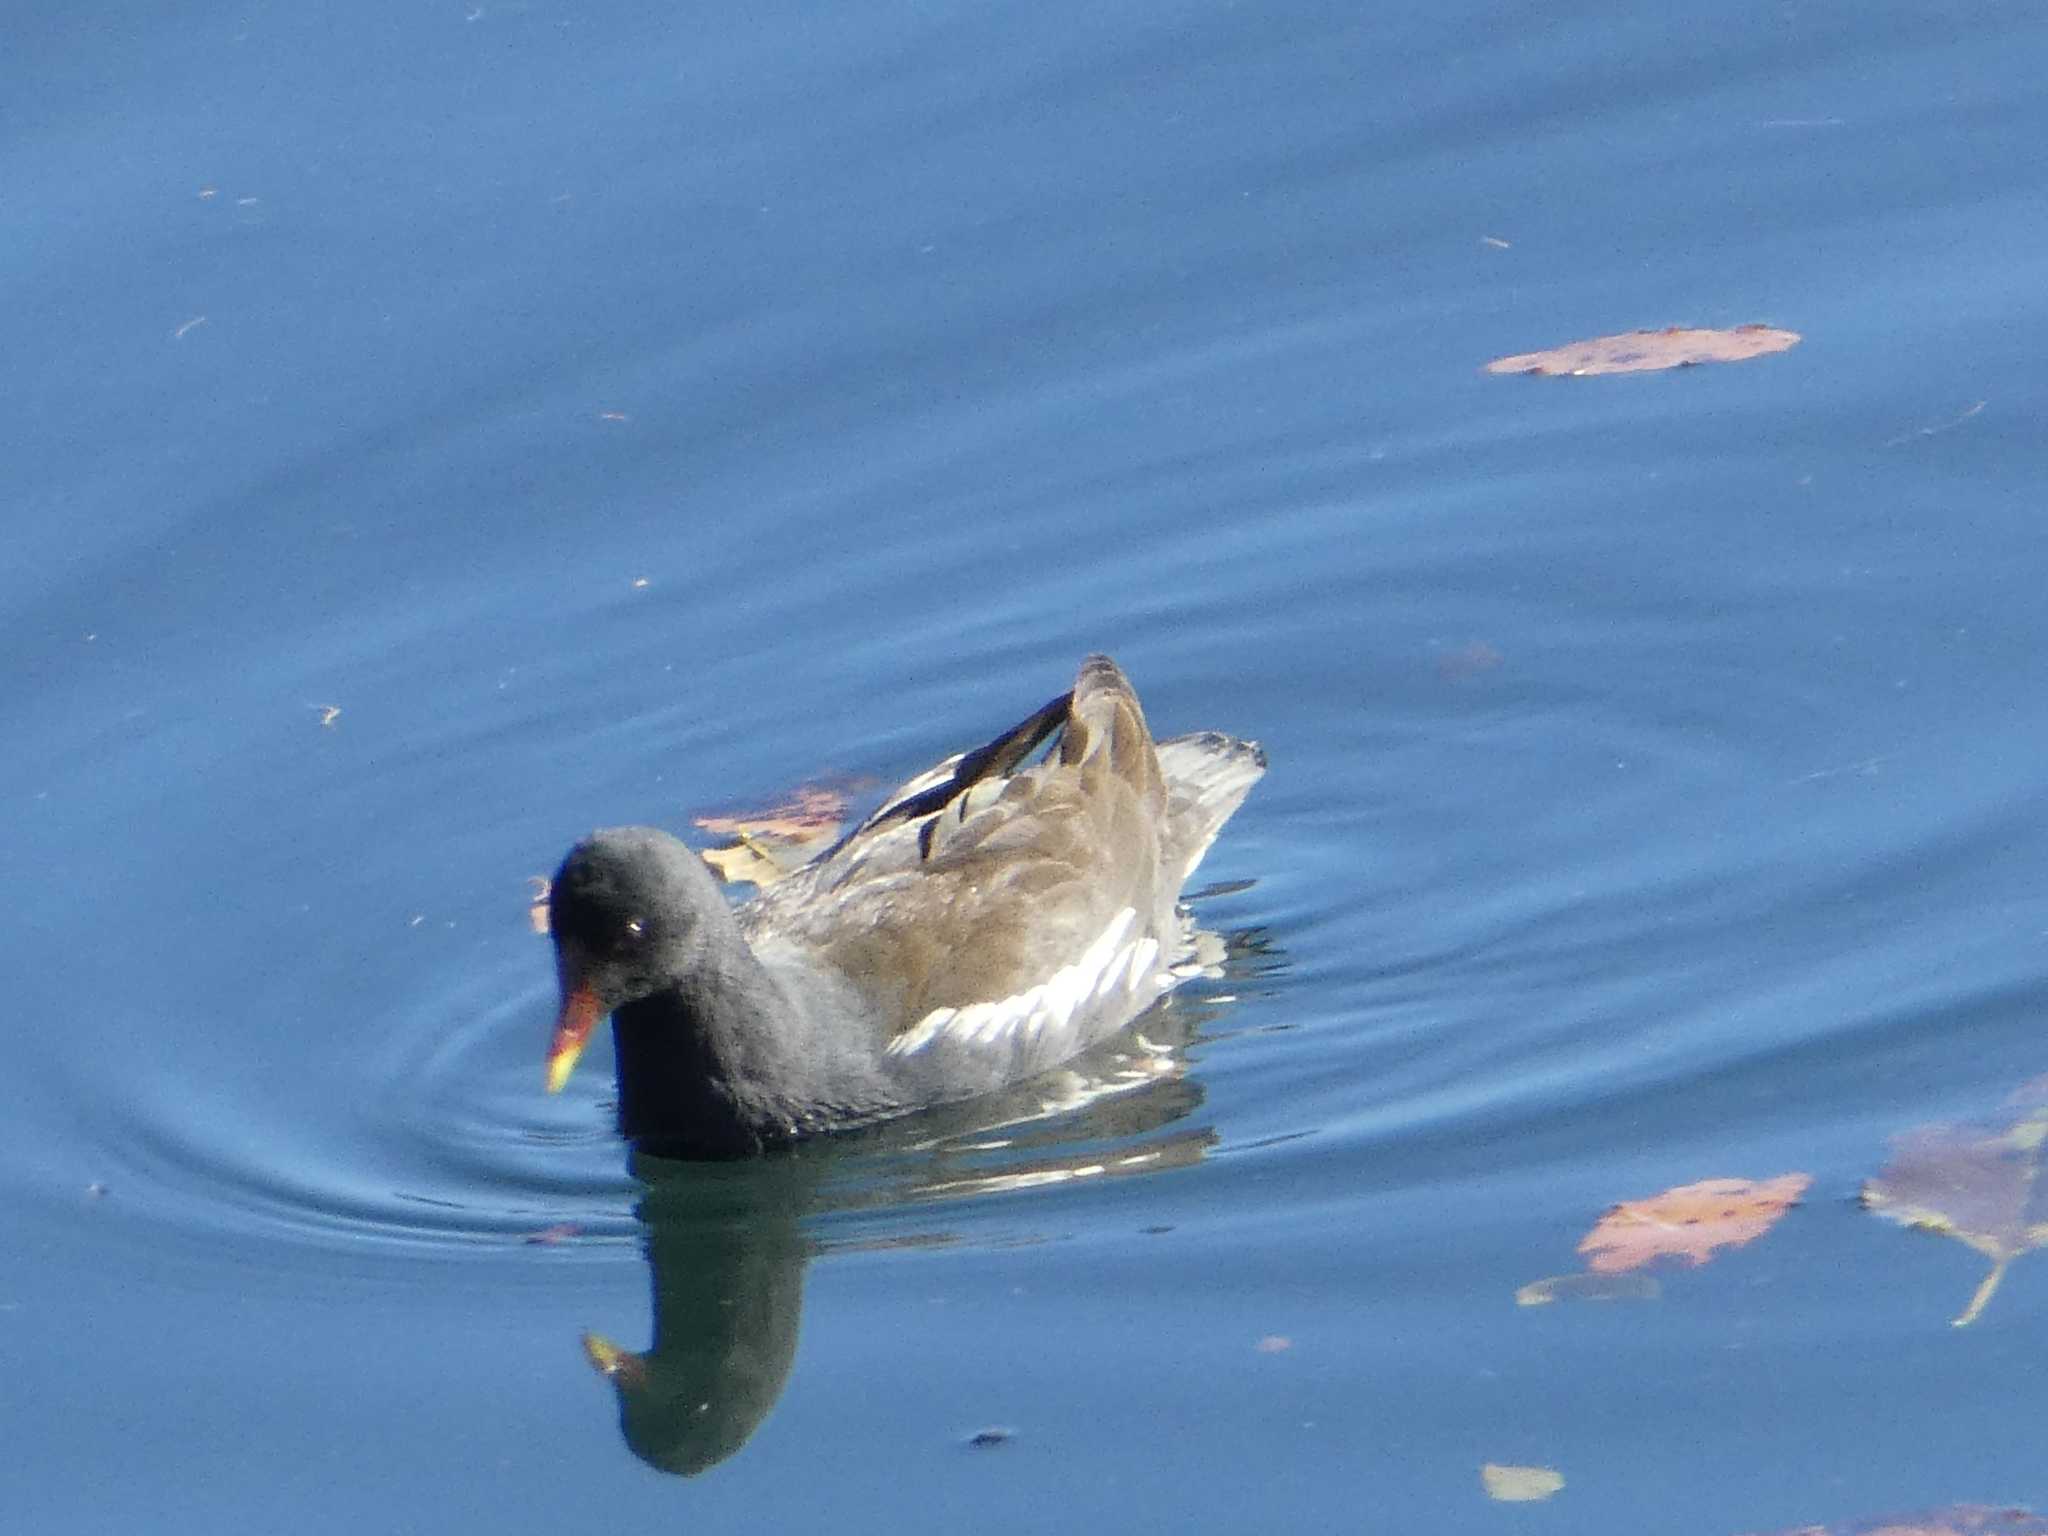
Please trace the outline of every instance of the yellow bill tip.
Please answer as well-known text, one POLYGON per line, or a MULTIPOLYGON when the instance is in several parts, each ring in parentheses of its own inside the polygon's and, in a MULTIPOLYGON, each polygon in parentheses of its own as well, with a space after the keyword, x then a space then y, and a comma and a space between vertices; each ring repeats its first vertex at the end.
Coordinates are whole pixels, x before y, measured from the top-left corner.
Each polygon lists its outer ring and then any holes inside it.
POLYGON ((563 1090, 571 1076, 581 1049, 580 1042, 566 1047, 559 1047, 551 1052, 547 1060, 545 1086, 548 1094, 557 1094, 563 1090))
POLYGON ((565 993, 546 1061, 546 1091, 551 1094, 559 1093, 566 1084, 602 1012, 602 1007, 595 994, 587 986, 576 985, 565 993))

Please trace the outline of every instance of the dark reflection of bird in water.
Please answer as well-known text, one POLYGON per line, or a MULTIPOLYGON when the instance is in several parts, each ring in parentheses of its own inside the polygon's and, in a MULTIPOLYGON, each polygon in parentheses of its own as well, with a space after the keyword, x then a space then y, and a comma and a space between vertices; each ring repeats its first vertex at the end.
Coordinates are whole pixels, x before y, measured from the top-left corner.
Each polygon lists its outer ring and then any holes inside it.
POLYGON ((654 1165, 636 1159, 636 1171, 650 1186, 640 1205, 653 1281, 653 1342, 645 1354, 626 1352, 596 1335, 585 1334, 585 1351, 616 1389, 622 1435, 636 1456, 658 1469, 690 1476, 717 1464, 740 1449, 779 1398, 792 1366, 801 1318, 804 1271, 815 1246, 802 1230, 801 1217, 811 1207, 824 1160, 807 1147, 788 1154, 735 1163, 654 1165))
POLYGON ((1003 1093, 753 1159, 719 1163, 674 1162, 636 1154, 632 1171, 647 1187, 639 1208, 652 1276, 653 1342, 644 1353, 629 1352, 596 1335, 585 1335, 585 1351, 616 1390, 622 1435, 637 1458, 660 1470, 691 1476, 737 1453, 780 1398, 795 1360, 807 1263, 815 1254, 836 1247, 939 1246, 953 1240, 941 1231, 835 1240, 807 1226, 807 1218, 837 1212, 905 1206, 1090 1178, 1156 1172, 1198 1163, 1217 1139, 1209 1124, 1189 1123, 1205 1097, 1188 1070, 1187 1047, 1226 1010, 1236 991, 1280 967, 1261 932, 1207 936, 1210 983, 1176 992, 1118 1037, 1053 1072, 1003 1093))

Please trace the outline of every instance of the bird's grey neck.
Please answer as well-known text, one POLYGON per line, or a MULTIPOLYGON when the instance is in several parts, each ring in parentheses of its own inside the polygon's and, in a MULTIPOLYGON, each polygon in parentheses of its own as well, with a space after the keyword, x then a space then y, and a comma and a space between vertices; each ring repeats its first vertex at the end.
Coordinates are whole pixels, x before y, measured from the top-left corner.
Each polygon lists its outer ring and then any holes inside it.
POLYGON ((667 1143, 704 1154, 751 1152, 774 1140, 779 1116, 762 1071, 762 1055, 773 1056, 776 1039, 786 1026, 787 1006, 778 988, 742 943, 700 952, 678 978, 650 996, 623 1005, 613 1013, 613 1030, 618 1072, 620 1131, 648 1145, 667 1143))

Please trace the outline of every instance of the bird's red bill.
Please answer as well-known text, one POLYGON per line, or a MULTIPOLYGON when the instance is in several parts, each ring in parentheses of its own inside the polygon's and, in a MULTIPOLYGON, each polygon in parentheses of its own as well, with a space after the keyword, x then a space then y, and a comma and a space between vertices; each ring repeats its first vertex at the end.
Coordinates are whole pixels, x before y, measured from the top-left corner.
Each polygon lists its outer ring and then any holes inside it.
POLYGON ((546 1084, 548 1093, 557 1093, 565 1086, 577 1061, 603 1012, 596 994, 586 986, 577 986, 565 991, 546 1062, 546 1084))

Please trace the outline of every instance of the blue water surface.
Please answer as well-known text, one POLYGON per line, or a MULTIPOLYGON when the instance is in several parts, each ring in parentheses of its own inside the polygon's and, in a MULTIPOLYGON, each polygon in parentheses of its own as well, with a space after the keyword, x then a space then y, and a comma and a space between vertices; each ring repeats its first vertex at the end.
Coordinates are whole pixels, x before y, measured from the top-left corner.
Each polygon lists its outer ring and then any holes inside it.
POLYGON ((1911 1126, 1987 1116, 2048 1065, 2044 470, 2048 29, 2035 8, 1229 4, 676 8, 503 2, 284 7, 27 5, 0 53, 6 555, 0 562, 0 862, 10 874, 11 1069, 0 1087, 0 1350, 9 1364, 0 1528, 30 1532, 916 1529, 1759 1531, 1967 1501, 2046 1504, 2034 1358, 2048 1318, 2048 1261, 2019 1260, 1977 1323, 1951 1327, 1989 1261, 1859 1210, 1855 1196, 1911 1126), (611 1130, 604 1055, 557 1100, 539 1090, 555 980, 528 886, 593 824, 690 819, 824 777, 891 783, 1036 708, 1096 648, 1119 657, 1161 733, 1213 727, 1262 740, 1273 766, 1197 877, 1228 958, 1115 1049, 1004 1102, 757 1167, 635 1165, 611 1130), (1798 1171, 1813 1185, 1768 1238, 1661 1276, 1657 1301, 1516 1307, 1612 1203, 1698 1180, 1798 1171), (1801 333, 1782 356, 1627 378, 1494 377, 1489 358, 1636 327, 1752 323, 1801 333), (1555 1467, 1564 1491, 1510 1511, 1483 1496, 1483 1462, 1555 1467))

